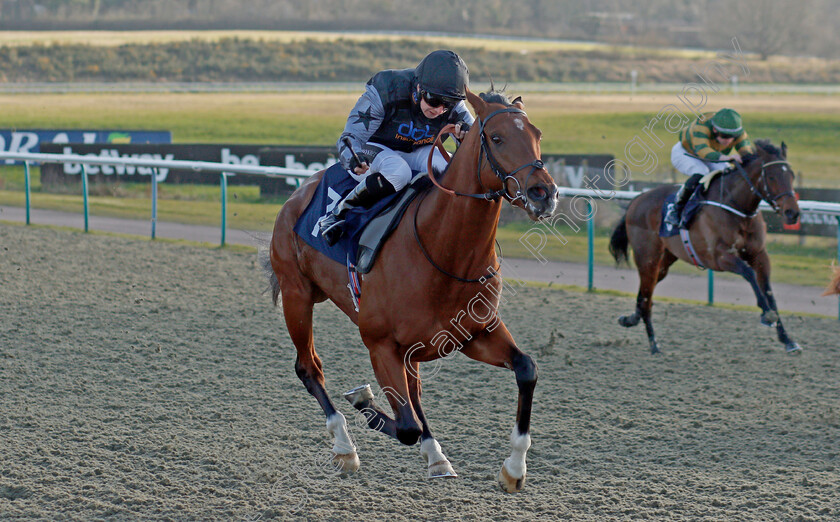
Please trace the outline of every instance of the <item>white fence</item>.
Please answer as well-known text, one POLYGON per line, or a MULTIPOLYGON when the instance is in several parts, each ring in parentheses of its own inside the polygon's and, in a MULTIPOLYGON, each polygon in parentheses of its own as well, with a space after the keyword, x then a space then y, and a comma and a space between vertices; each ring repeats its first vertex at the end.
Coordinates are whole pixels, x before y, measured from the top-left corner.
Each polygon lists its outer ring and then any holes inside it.
MULTIPOLYGON (((208 162, 169 160, 114 158, 107 158, 96 156, 26 153, 0 153, 0 165, 5 160, 15 160, 25 162, 26 223, 30 224, 30 162, 51 163, 76 163, 82 165, 82 189, 84 212, 85 232, 89 230, 89 211, 87 173, 85 165, 112 165, 204 171, 220 173, 221 193, 221 246, 225 245, 227 214, 227 176, 234 174, 255 174, 276 177, 291 177, 299 180, 308 178, 316 172, 307 170, 265 166, 237 165, 208 162)), ((798 204, 803 213, 819 214, 835 216, 838 223, 838 260, 840 260, 840 203, 836 203, 802 200, 798 204)), ((594 266, 593 235, 594 223, 592 218, 587 220, 588 238, 588 289, 592 290, 594 266)), ((604 199, 605 191, 560 187, 560 195, 567 197, 579 197, 604 199)), ((151 236, 154 240, 157 220, 157 175, 152 175, 151 236)), ((641 192, 627 191, 609 191, 609 199, 622 200, 631 200, 641 192)), ((709 303, 713 303, 713 271, 709 270, 709 303)), ((758 209, 764 211, 773 210, 763 201, 758 209)), ((840 297, 838 303, 838 319, 840 319, 840 297)))

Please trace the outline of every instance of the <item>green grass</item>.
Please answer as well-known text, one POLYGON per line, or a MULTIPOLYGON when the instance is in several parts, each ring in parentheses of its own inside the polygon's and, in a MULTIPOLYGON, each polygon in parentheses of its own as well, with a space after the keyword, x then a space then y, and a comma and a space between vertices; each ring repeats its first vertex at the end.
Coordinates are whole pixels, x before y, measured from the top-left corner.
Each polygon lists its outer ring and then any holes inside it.
MULTIPOLYGON (((661 125, 655 126, 655 134, 665 146, 659 147, 642 131, 654 115, 645 112, 610 114, 598 113, 549 116, 536 113, 532 119, 543 132, 542 151, 547 152, 560 152, 574 154, 610 153, 619 158, 625 158, 624 148, 634 136, 639 136, 656 154, 658 163, 657 172, 648 177, 638 172, 634 172, 634 180, 663 181, 670 179, 670 150, 677 138, 663 129, 661 125)), ((788 146, 788 157, 795 171, 804 177, 804 186, 811 187, 837 188, 840 184, 840 156, 836 149, 836 137, 840 124, 840 115, 830 114, 777 114, 765 112, 751 112, 749 116, 750 126, 748 132, 752 138, 769 138, 778 146, 784 140, 788 146)))
MULTIPOLYGON (((188 93, 120 94, 16 95, 0 96, 0 108, 5 126, 11 128, 84 128, 171 129, 174 143, 225 143, 333 145, 358 94, 292 93, 277 94, 255 93, 192 94, 188 93)), ((638 180, 670 180, 670 149, 676 138, 657 124, 653 130, 664 146, 657 147, 643 130, 664 104, 677 102, 674 95, 643 103, 647 110, 633 110, 633 104, 605 96, 606 108, 598 109, 599 98, 580 98, 588 106, 576 108, 576 96, 525 95, 530 119, 543 131, 542 149, 545 153, 592 154, 609 154, 625 159, 625 147, 636 135, 648 143, 658 159, 657 172, 650 176, 639 172, 634 177, 638 180)), ((804 186, 837 188, 840 184, 840 158, 834 146, 836 131, 840 126, 840 111, 818 111, 827 98, 815 96, 802 103, 802 98, 774 95, 761 102, 762 109, 743 111, 749 123, 748 129, 752 137, 770 137, 777 145, 783 140, 789 145, 789 158, 796 172, 803 174, 804 186), (792 112, 785 107, 787 99, 796 100, 802 112, 792 112), (778 113, 765 107, 779 107, 778 113)), ((0 169, 0 189, 6 176, 5 169, 0 169)))

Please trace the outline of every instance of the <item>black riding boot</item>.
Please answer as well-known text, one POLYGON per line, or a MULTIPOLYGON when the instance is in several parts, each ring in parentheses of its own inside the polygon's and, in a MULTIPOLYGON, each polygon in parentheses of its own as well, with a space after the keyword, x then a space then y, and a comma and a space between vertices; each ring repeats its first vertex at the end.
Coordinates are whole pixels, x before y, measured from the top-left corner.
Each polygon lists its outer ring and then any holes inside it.
POLYGON ((679 226, 681 222, 681 217, 683 209, 703 176, 702 174, 694 174, 682 185, 676 194, 674 203, 665 216, 665 222, 673 226, 679 226))
POLYGON ((342 236, 346 213, 353 208, 369 208, 379 200, 396 192, 393 186, 380 172, 370 175, 361 182, 350 192, 328 213, 320 219, 318 223, 321 235, 330 246, 335 245, 342 236))

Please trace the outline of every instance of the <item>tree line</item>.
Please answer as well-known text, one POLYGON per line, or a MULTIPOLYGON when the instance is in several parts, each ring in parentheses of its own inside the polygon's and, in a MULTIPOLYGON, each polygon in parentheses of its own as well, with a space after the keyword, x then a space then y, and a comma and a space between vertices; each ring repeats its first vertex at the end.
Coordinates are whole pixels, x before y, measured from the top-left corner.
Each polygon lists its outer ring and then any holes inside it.
MULTIPOLYGON (((413 67, 429 52, 446 44, 411 39, 367 40, 342 39, 327 41, 313 39, 287 42, 226 38, 217 41, 195 40, 155 44, 129 44, 120 46, 58 45, 0 46, 0 82, 103 82, 124 81, 183 82, 278 82, 365 81, 380 69, 413 67)), ((629 82, 633 70, 637 71, 637 82, 668 82, 681 83, 697 81, 695 72, 702 63, 696 59, 668 55, 642 50, 631 52, 606 47, 599 50, 583 51, 534 51, 526 53, 471 48, 457 49, 470 68, 472 81, 504 83, 509 82, 629 82)), ((749 62, 749 78, 741 78, 752 83, 840 83, 840 62, 789 59, 766 62, 754 59, 749 62)))
POLYGON ((520 0, 514 4, 501 0, 250 0, 143 0, 0 0, 0 29, 200 29, 204 28, 263 29, 367 30, 372 29, 437 31, 476 34, 515 35, 532 37, 592 40, 620 44, 717 48, 726 47, 733 36, 737 36, 745 48, 764 57, 777 54, 790 56, 807 55, 840 58, 840 41, 836 29, 840 24, 840 10, 836 9, 837 0, 616 0, 520 0))

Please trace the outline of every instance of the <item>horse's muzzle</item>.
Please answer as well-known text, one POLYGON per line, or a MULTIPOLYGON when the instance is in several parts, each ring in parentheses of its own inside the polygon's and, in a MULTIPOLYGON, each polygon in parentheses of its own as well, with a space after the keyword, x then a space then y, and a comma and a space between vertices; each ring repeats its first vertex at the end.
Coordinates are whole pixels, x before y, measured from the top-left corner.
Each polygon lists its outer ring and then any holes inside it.
POLYGON ((527 209, 533 220, 546 215, 550 215, 555 211, 559 197, 556 185, 552 184, 550 186, 542 183, 537 183, 527 189, 528 208, 527 209))
POLYGON ((783 213, 787 224, 790 225, 795 224, 798 219, 800 215, 800 211, 797 209, 786 209, 783 213))

